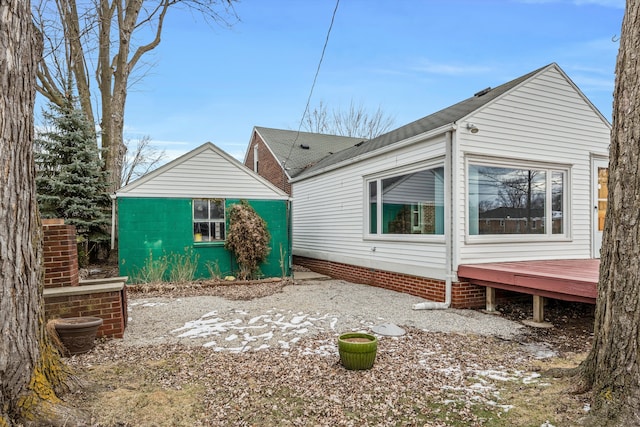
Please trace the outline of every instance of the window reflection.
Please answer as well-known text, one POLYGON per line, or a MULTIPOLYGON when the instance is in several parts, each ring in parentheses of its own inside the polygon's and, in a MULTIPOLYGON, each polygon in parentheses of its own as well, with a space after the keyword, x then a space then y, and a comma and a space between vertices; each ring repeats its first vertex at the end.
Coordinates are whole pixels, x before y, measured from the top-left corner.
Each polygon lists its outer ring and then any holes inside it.
POLYGON ((195 242, 200 242, 219 241, 225 239, 225 213, 224 208, 225 204, 223 199, 193 199, 193 234, 195 242))
POLYGON ((373 234, 444 234, 444 168, 439 167, 431 169, 390 177, 369 182, 369 232, 373 234), (379 214, 382 222, 378 224, 379 214), (380 202, 380 212, 377 211, 380 202))
POLYGON ((551 232, 555 234, 564 233, 563 224, 564 172, 539 169, 524 169, 476 165, 469 165, 469 232, 473 235, 502 234, 547 234, 547 217, 551 214, 551 232), (551 189, 551 204, 548 203, 547 186, 551 189))

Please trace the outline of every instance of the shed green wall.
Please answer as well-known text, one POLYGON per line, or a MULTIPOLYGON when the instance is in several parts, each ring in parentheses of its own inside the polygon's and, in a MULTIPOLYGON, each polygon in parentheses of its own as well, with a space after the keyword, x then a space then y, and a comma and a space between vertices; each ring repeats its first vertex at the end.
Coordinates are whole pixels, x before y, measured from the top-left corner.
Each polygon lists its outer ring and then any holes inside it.
MULTIPOLYGON (((197 243, 193 242, 192 199, 156 198, 118 198, 118 246, 120 274, 134 279, 151 254, 156 259, 174 254, 184 255, 190 251, 199 256, 196 278, 209 278, 210 274, 206 264, 217 262, 221 275, 234 275, 238 269, 233 255, 226 250, 223 242, 201 242, 197 243)), ((290 258, 291 248, 289 236, 287 200, 250 200, 249 204, 266 222, 271 238, 271 251, 267 259, 260 267, 263 277, 281 277, 283 270, 280 264, 282 259, 286 276, 290 274, 290 258)), ((241 200, 226 199, 225 209, 241 200)))

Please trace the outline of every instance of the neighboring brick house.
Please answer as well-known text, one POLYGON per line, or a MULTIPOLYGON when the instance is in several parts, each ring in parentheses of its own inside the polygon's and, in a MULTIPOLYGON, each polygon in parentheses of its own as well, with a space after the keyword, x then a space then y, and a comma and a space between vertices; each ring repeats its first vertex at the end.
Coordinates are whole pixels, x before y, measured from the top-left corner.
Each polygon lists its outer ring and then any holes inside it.
POLYGON ((356 138, 340 136, 258 127, 254 127, 244 161, 245 166, 257 173, 288 194, 292 195, 290 180, 325 157, 362 142, 362 138, 356 138))

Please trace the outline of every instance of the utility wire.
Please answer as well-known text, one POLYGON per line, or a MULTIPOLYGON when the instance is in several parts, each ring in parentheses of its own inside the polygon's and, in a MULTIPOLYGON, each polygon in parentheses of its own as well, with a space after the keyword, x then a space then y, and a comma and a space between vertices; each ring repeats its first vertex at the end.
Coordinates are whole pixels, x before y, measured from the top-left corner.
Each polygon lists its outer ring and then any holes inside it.
POLYGON ((310 91, 303 114, 300 120, 299 126, 297 131, 296 136, 290 147, 289 152, 286 158, 283 163, 283 169, 285 169, 285 166, 291 155, 294 147, 298 139, 302 125, 307 114, 309 109, 310 103, 313 93, 323 60, 330 36, 330 35, 338 8, 340 0, 336 0, 336 4, 333 12, 329 28, 328 29, 320 59, 318 64, 310 91))

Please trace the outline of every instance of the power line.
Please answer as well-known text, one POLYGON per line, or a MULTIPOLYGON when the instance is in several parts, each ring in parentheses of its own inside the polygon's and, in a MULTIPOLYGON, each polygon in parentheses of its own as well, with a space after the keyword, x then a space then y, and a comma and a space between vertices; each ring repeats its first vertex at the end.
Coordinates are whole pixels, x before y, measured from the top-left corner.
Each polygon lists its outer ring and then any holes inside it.
MULTIPOLYGON (((333 12, 329 28, 328 29, 320 59, 318 63, 317 67, 313 81, 303 114, 300 120, 299 126, 295 137, 292 143, 288 154, 283 163, 283 169, 285 169, 285 166, 291 155, 294 147, 298 139, 303 122, 305 117, 308 113, 310 103, 316 83, 323 60, 328 43, 335 18, 338 8, 340 0, 336 0, 336 4, 333 12)), ((286 169, 285 172, 286 175, 286 169)))

